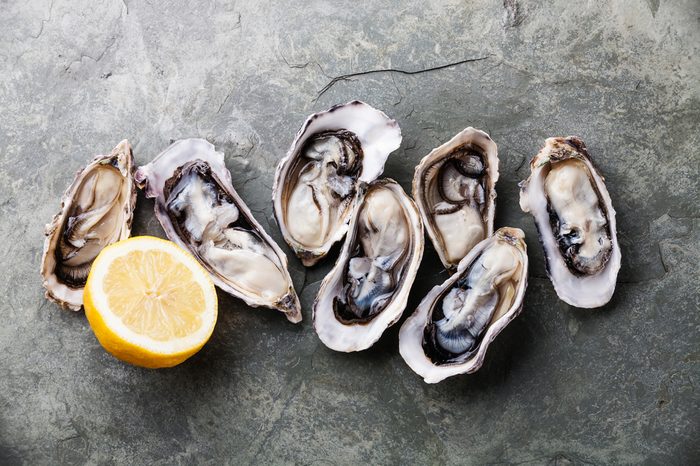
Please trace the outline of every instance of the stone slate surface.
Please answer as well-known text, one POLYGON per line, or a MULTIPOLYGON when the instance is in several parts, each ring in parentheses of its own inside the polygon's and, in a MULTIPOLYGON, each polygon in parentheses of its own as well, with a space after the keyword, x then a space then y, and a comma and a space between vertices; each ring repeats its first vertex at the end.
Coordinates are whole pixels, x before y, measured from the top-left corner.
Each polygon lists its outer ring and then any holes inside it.
MULTIPOLYGON (((700 6, 697 1, 551 2, 516 0, 243 2, 99 0, 0 1, 0 228, 4 275, 0 287, 0 464, 697 464, 699 457, 699 240, 700 6), (275 167, 307 114, 353 99, 362 99, 399 120, 405 138, 384 171, 409 190, 414 166, 428 151, 468 125, 487 130, 499 146, 501 163, 496 224, 522 227, 527 234, 532 274, 523 312, 495 341, 480 372, 428 386, 408 368, 398 354, 398 325, 391 328, 374 348, 359 354, 336 354, 320 344, 311 327, 311 302, 332 260, 306 271, 292 256, 289 263, 303 304, 304 323, 295 326, 273 311, 248 308, 238 300, 219 292, 221 313, 213 338, 199 354, 177 368, 155 371, 126 366, 101 349, 82 314, 63 311, 44 299, 39 274, 44 225, 58 209, 60 196, 78 170, 96 153, 105 153, 124 137, 132 142, 137 163, 144 165, 176 138, 203 136, 225 152, 235 186, 267 229, 285 248, 272 215, 270 196, 275 167), (528 161, 551 135, 581 135, 604 174, 618 215, 623 261, 616 293, 610 303, 597 311, 574 309, 558 300, 547 278, 532 219, 519 210, 517 183, 528 175, 528 161)), ((407 314, 431 287, 445 279, 431 245, 427 247, 407 314)), ((134 233, 163 236, 149 201, 139 194, 134 233)))

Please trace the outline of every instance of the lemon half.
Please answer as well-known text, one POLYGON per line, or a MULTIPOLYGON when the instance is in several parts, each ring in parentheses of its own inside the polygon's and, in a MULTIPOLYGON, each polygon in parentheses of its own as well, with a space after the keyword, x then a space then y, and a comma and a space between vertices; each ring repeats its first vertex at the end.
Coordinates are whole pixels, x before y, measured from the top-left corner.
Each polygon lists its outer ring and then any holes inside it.
POLYGON ((103 249, 93 263, 84 290, 84 306, 86 316, 99 342, 109 353, 126 362, 148 368, 170 367, 179 364, 200 350, 212 334, 217 318, 217 294, 208 274, 191 254, 169 241, 149 236, 139 236, 115 243, 103 249))

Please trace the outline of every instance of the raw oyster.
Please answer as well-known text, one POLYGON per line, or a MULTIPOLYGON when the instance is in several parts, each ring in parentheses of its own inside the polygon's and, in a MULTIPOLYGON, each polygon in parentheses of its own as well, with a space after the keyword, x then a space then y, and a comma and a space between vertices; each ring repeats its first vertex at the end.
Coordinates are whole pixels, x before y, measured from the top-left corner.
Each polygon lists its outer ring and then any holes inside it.
POLYGON ((424 242, 423 228, 416 206, 395 181, 388 179, 380 179, 369 185, 351 222, 348 235, 336 264, 323 281, 314 304, 314 328, 324 344, 335 351, 349 352, 367 349, 379 339, 386 328, 394 324, 400 317, 404 309, 422 257, 424 242))
POLYGON ((299 131, 288 153, 280 162, 276 171, 273 189, 273 202, 276 218, 285 240, 299 257, 305 266, 311 266, 324 257, 333 244, 343 238, 347 231, 349 222, 357 203, 358 187, 375 179, 382 173, 386 159, 401 144, 401 134, 398 124, 380 111, 360 101, 353 101, 310 116, 299 131))
POLYGON ((530 162, 531 176, 521 183, 520 204, 522 210, 533 215, 543 249, 548 274, 560 299, 571 305, 583 308, 594 308, 606 304, 613 294, 620 265, 621 255, 616 233, 615 211, 602 176, 593 164, 582 140, 576 136, 548 138, 543 149, 530 162))
POLYGON ((456 273, 441 285, 435 286, 421 302, 413 315, 406 320, 400 329, 399 338, 400 353, 408 365, 428 383, 435 383, 454 375, 474 372, 481 367, 488 347, 495 338, 521 311, 528 278, 528 260, 524 235, 520 229, 504 227, 496 231, 494 235, 482 241, 459 263, 456 273))
POLYGON ((135 176, 136 183, 144 189, 147 197, 156 199, 155 212, 169 239, 191 252, 210 274, 215 284, 225 291, 241 299, 253 307, 263 306, 279 310, 292 322, 296 323, 302 320, 300 304, 287 269, 286 256, 258 223, 232 186, 230 173, 225 166, 223 153, 216 151, 213 145, 202 139, 183 139, 175 142, 147 165, 137 169, 135 176))
POLYGON ((102 249, 108 245, 129 237, 136 198, 136 190, 132 176, 133 168, 132 150, 127 140, 122 140, 109 155, 98 155, 83 170, 79 171, 63 196, 61 210, 46 227, 41 272, 47 298, 71 310, 78 311, 83 305, 83 289, 93 261, 102 249))
POLYGON ((487 133, 468 127, 424 157, 416 168, 413 181, 413 196, 418 206, 428 233, 443 264, 450 273, 454 272, 461 259, 479 242, 493 233, 496 194, 495 185, 499 176, 497 146, 487 133))

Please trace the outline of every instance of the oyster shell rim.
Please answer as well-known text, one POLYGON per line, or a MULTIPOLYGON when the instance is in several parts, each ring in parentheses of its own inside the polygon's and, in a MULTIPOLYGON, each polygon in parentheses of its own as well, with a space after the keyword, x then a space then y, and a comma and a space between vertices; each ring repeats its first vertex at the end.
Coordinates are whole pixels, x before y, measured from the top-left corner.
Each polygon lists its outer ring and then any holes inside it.
POLYGON ((322 131, 346 129, 356 134, 362 145, 364 155, 362 172, 358 178, 358 184, 369 183, 375 180, 382 174, 386 161, 391 153, 400 147, 402 136, 400 127, 397 121, 389 117, 382 111, 360 100, 353 100, 346 103, 333 105, 329 109, 309 115, 302 124, 285 156, 279 161, 275 171, 272 193, 273 209, 275 220, 286 242, 305 267, 310 267, 316 264, 324 258, 335 244, 343 239, 347 232, 349 224, 358 206, 358 194, 356 193, 348 209, 348 214, 321 246, 314 248, 306 248, 289 235, 284 216, 285 207, 282 202, 282 197, 284 193, 284 178, 299 152, 310 137, 322 131), (321 120, 331 118, 340 111, 354 111, 359 110, 372 112, 375 117, 382 119, 385 130, 394 131, 395 143, 390 144, 383 150, 371 153, 366 150, 363 139, 347 125, 322 127, 311 132, 312 124, 321 120), (377 166, 369 171, 365 169, 367 161, 377 157, 377 166))
POLYGON ((399 330, 399 352, 407 365, 427 383, 432 384, 456 375, 473 373, 482 366, 489 346, 507 325, 511 322, 522 312, 529 274, 529 263, 524 231, 514 227, 501 227, 491 236, 478 243, 460 262, 456 272, 441 284, 434 286, 421 301, 414 312, 408 317, 399 330), (513 304, 499 319, 490 323, 483 335, 478 349, 472 357, 462 362, 437 365, 426 355, 423 346, 423 332, 427 324, 431 309, 442 294, 455 283, 488 245, 499 239, 507 241, 515 245, 520 252, 523 259, 523 272, 513 304))
POLYGON ((348 353, 366 350, 375 344, 382 336, 387 329, 397 323, 405 311, 409 295, 421 264, 425 245, 424 229, 419 212, 414 200, 405 192, 398 182, 390 178, 380 178, 364 187, 358 209, 360 208, 366 196, 371 188, 379 186, 395 191, 400 197, 409 222, 409 227, 414 229, 412 252, 408 268, 396 293, 386 308, 367 322, 347 324, 338 322, 330 304, 319 311, 321 302, 327 292, 329 298, 335 296, 333 289, 342 277, 357 230, 358 215, 354 215, 349 227, 349 232, 336 262, 323 280, 312 306, 312 321, 315 332, 324 345, 335 351, 348 353), (329 320, 332 328, 319 331, 319 315, 329 320), (339 331, 345 336, 345 341, 338 341, 337 334, 332 334, 339 331), (352 341, 357 329, 361 329, 360 333, 361 339, 352 341), (350 343, 343 344, 350 337, 350 343), (375 327, 379 331, 372 332, 375 327))
POLYGON ((425 189, 422 173, 460 147, 472 141, 475 137, 484 138, 486 144, 493 147, 488 148, 478 145, 483 149, 487 163, 486 170, 488 181, 489 193, 486 199, 487 206, 486 221, 486 238, 493 236, 497 193, 495 187, 500 175, 499 170, 498 146, 488 133, 469 125, 446 142, 435 148, 421 159, 415 169, 412 184, 412 195, 417 204, 427 233, 443 265, 450 274, 456 273, 459 263, 450 263, 447 259, 440 234, 434 226, 430 210, 425 201, 425 197, 422 193, 425 189))
POLYGON ((216 275, 207 264, 202 264, 216 286, 225 292, 241 300, 251 307, 266 307, 282 312, 291 323, 298 323, 302 321, 301 305, 288 270, 288 263, 286 255, 260 224, 233 186, 230 171, 226 166, 224 153, 216 150, 215 145, 202 138, 185 138, 174 141, 147 164, 138 167, 134 175, 137 186, 144 191, 145 197, 155 199, 154 212, 168 239, 195 256, 198 261, 202 262, 197 254, 193 254, 188 245, 178 235, 169 233, 175 231, 165 207, 161 200, 165 183, 170 178, 176 169, 191 161, 199 159, 207 163, 222 183, 220 186, 234 199, 236 207, 275 252, 283 267, 282 271, 290 285, 285 296, 274 302, 256 299, 236 289, 216 275), (156 163, 160 157, 167 156, 169 151, 174 150, 185 144, 194 144, 195 148, 188 151, 182 151, 167 161, 167 167, 174 167, 167 177, 155 171, 156 163), (195 157, 190 156, 192 152, 197 153, 195 157))
POLYGON ((572 306, 587 309, 598 308, 608 303, 615 291, 617 278, 621 264, 621 251, 617 237, 616 214, 603 176, 591 158, 583 141, 579 136, 547 137, 545 144, 530 162, 531 173, 526 179, 520 182, 519 204, 522 211, 532 216, 538 233, 538 240, 542 248, 545 261, 545 269, 559 299, 572 306), (569 270, 561 256, 549 224, 549 217, 544 186, 546 174, 542 174, 544 167, 554 162, 566 160, 574 157, 583 162, 589 171, 591 180, 595 182, 595 189, 602 199, 606 217, 609 223, 612 247, 611 255, 602 270, 592 275, 575 275, 569 270), (533 211, 533 203, 542 202, 544 198, 543 213, 533 211), (566 152, 556 149, 561 145, 566 146, 566 152), (567 141, 574 141, 573 145, 567 141))

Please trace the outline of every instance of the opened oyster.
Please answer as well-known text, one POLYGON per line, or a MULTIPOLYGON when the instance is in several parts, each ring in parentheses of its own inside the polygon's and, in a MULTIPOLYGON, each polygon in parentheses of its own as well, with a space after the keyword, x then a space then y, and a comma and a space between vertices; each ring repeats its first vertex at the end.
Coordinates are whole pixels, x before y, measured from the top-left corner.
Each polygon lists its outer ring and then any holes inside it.
POLYGON ((215 151, 214 146, 203 139, 185 139, 174 143, 147 165, 139 168, 135 175, 136 181, 149 198, 155 198, 155 212, 169 239, 192 253, 210 274, 215 284, 225 291, 245 301, 248 305, 270 307, 283 312, 290 321, 296 323, 301 321, 300 305, 287 269, 286 256, 258 223, 232 186, 230 173, 225 166, 223 153, 215 151))
POLYGON ((576 137, 547 138, 544 148, 530 162, 531 176, 521 183, 520 202, 522 210, 533 215, 544 252, 547 272, 559 297, 570 305, 585 308, 599 307, 607 303, 613 294, 620 265, 621 255, 616 233, 615 212, 603 178, 593 164, 582 140, 576 137))
POLYGON ((469 127, 459 133, 446 143, 435 149, 425 156, 416 168, 413 183, 413 196, 418 206, 428 233, 443 264, 451 274, 455 271, 458 263, 475 245, 493 233, 496 194, 495 185, 499 177, 497 147, 489 135, 482 131, 469 127))
POLYGON ((273 189, 273 202, 276 218, 284 238, 306 266, 313 265, 326 255, 331 246, 346 234, 352 213, 355 208, 360 184, 371 182, 381 174, 388 155, 400 146, 401 134, 397 123, 378 110, 362 102, 353 101, 310 116, 299 131, 288 153, 280 162, 276 171, 273 189))
POLYGON ((428 383, 435 383, 454 375, 474 372, 481 367, 488 347, 495 338, 521 311, 528 278, 528 260, 523 232, 519 229, 506 227, 496 231, 494 235, 482 241, 459 263, 456 273, 441 285, 434 287, 422 301, 412 316, 407 319, 400 329, 399 338, 400 353, 408 365, 428 383))
POLYGON ((314 305, 313 327, 325 345, 334 350, 347 352, 364 350, 376 342, 385 330, 399 319, 404 309, 422 257, 424 243, 423 228, 417 209, 412 201, 395 181, 388 179, 380 179, 369 185, 351 222, 348 236, 335 266, 323 281, 314 305))
POLYGON ((61 210, 46 227, 41 272, 47 298, 66 308, 77 311, 83 305, 83 291, 92 263, 101 250, 109 244, 129 237, 136 198, 136 191, 132 176, 133 160, 131 148, 127 140, 122 140, 109 155, 99 155, 82 170, 77 173, 76 177, 63 196, 61 210))

